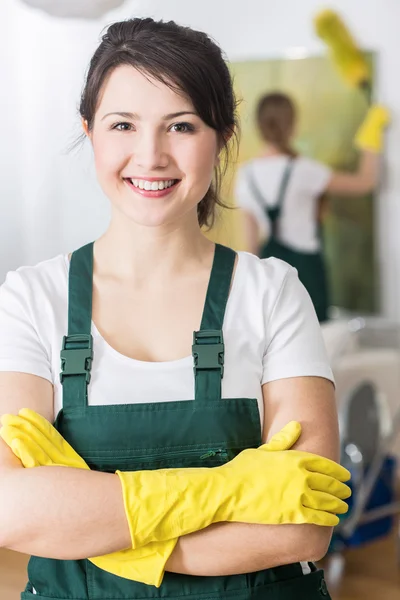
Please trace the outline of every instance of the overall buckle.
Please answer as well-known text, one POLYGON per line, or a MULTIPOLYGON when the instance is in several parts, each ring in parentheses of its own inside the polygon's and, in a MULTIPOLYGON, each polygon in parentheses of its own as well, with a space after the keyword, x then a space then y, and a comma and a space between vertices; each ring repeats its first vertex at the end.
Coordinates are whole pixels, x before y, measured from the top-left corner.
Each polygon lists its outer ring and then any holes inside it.
POLYGON ((193 338, 192 353, 194 360, 194 372, 195 376, 199 370, 219 370, 222 378, 224 371, 224 346, 222 330, 202 330, 193 332, 193 338), (199 343, 202 339, 204 343, 199 343))
POLYGON ((63 337, 62 347, 60 355, 61 359, 61 367, 60 380, 62 384, 65 376, 85 375, 86 384, 89 384, 91 375, 90 373, 93 357, 93 340, 91 334, 72 334, 63 337), (71 348, 67 348, 67 344, 83 344, 83 347, 71 348))

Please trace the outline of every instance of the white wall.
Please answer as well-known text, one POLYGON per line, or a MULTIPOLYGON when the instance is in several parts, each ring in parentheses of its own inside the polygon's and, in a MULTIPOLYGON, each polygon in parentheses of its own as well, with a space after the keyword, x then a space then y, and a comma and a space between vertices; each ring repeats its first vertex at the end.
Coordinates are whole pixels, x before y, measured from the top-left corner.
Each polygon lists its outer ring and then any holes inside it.
MULTIPOLYGON (((89 22, 53 19, 26 7, 18 0, 2 0, 0 4, 0 21, 4 24, 0 41, 0 81, 7 94, 1 94, 0 103, 2 123, 0 189, 2 216, 0 223, 0 280, 6 271, 21 264, 33 263, 62 251, 66 251, 99 234, 106 225, 108 217, 108 205, 95 181, 89 147, 76 157, 63 152, 79 129, 76 108, 87 62, 96 45, 101 28, 115 19, 146 15, 173 20, 207 31, 221 44, 230 59, 281 56, 288 48, 301 47, 308 53, 319 53, 324 50, 313 32, 311 22, 313 15, 326 5, 316 0, 203 0, 199 2, 184 0, 132 0, 100 21, 89 22)), ((378 51, 379 57, 377 97, 392 109, 393 123, 388 134, 384 183, 377 208, 377 233, 383 313, 400 320, 400 238, 397 231, 400 220, 400 157, 400 94, 399 71, 400 41, 399 37, 400 5, 397 0, 330 0, 329 7, 339 11, 364 47, 378 51)))

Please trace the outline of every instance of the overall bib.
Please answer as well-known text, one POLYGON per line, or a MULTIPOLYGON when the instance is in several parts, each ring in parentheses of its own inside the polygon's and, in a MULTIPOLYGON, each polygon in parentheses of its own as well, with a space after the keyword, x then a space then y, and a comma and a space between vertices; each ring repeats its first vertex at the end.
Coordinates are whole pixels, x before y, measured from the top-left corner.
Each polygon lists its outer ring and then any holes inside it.
MULTIPOLYGON (((224 463, 247 447, 257 448, 262 442, 257 399, 243 398, 221 399, 221 383, 224 372, 224 345, 222 331, 225 310, 234 266, 235 254, 231 249, 217 245, 200 330, 194 333, 193 362, 195 377, 194 400, 152 403, 124 404, 101 406, 88 405, 88 387, 93 356, 91 329, 92 305, 93 243, 73 253, 70 266, 69 287, 68 335, 64 337, 61 358, 62 363, 63 407, 56 419, 55 427, 84 459, 92 470, 107 472, 192 467, 213 467, 224 463)), ((327 600, 329 596, 322 572, 311 565, 312 573, 303 576, 301 565, 297 563, 243 575, 210 577, 190 576, 166 572, 160 589, 116 576, 100 569, 87 560, 60 560, 31 557, 28 568, 29 581, 21 600, 152 600, 161 598, 171 600, 327 600)))
POLYGON ((327 321, 327 312, 329 304, 326 273, 324 259, 321 251, 313 252, 303 252, 295 250, 278 240, 278 226, 288 184, 293 167, 294 160, 290 158, 285 169, 279 190, 277 204, 272 208, 268 207, 250 172, 248 174, 248 180, 252 193, 266 214, 271 224, 271 234, 267 242, 262 248, 260 258, 276 257, 286 262, 297 269, 299 278, 307 290, 313 302, 319 322, 327 321))

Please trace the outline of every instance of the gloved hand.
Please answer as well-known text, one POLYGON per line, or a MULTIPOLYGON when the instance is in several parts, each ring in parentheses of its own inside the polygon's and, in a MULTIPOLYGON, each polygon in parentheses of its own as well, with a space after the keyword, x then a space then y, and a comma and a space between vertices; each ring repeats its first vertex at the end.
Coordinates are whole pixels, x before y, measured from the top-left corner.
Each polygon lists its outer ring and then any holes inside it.
MULTIPOLYGON (((156 471, 118 472, 122 485, 126 512, 131 534, 133 548, 144 546, 150 542, 170 540, 220 521, 273 524, 284 523, 311 523, 331 526, 337 524, 338 518, 334 515, 347 512, 347 504, 341 501, 350 495, 350 489, 342 483, 351 477, 348 471, 332 461, 309 453, 290 450, 271 450, 266 444, 257 449, 245 450, 229 463, 221 467, 190 469, 168 469, 156 471)), ((289 424, 283 431, 294 427, 298 438, 301 429, 299 424, 289 424)), ((54 436, 57 430, 46 425, 46 432, 54 436)), ((10 417, 6 417, 6 425, 10 423, 10 417)))
MULTIPOLYGON (((120 576, 154 585, 158 587, 161 585, 164 572, 164 567, 178 540, 178 538, 164 542, 154 542, 136 550, 127 550, 110 554, 105 557, 95 558, 90 559, 93 563, 103 569, 120 576), (142 553, 139 558, 138 554, 141 549, 142 553), (134 569, 133 576, 131 576, 132 569, 134 569), (162 570, 154 567, 161 567, 162 564, 162 570), (107 558, 107 564, 103 561, 107 558), (149 574, 153 575, 149 578, 149 574), (151 566, 152 570, 148 568, 151 566)), ((301 433, 301 425, 297 422, 291 422, 285 426, 282 430, 275 434, 265 446, 269 451, 283 451, 288 449, 296 443, 301 433)))
MULTIPOLYGON (((2 426, 0 430, 0 435, 26 468, 41 466, 69 466, 77 468, 90 469, 85 462, 51 424, 40 415, 29 409, 21 409, 19 416, 9 415, 4 415, 1 420, 2 426)), ((118 576, 158 587, 162 584, 165 566, 176 545, 178 538, 165 541, 151 543, 134 550, 130 549, 112 553, 102 556, 88 559, 98 567, 118 576)), ((299 423, 291 422, 279 432, 273 436, 265 447, 272 451, 283 451, 289 449, 297 440, 301 433, 301 427, 299 423)))
POLYGON ((379 105, 372 105, 369 110, 355 137, 355 145, 361 149, 381 153, 383 146, 383 132, 390 120, 389 110, 384 107, 379 105))
POLYGON ((350 496, 350 489, 342 482, 350 480, 350 473, 340 465, 328 459, 310 453, 292 450, 270 452, 267 444, 259 448, 245 450, 221 468, 169 469, 154 471, 123 472, 117 471, 123 488, 124 504, 134 548, 152 542, 179 537, 221 521, 266 524, 297 524, 306 523, 334 527, 340 521, 336 515, 347 513, 348 505, 342 501, 350 496))
MULTIPOLYGON (((18 416, 12 415, 4 415, 1 420, 0 435, 26 468, 42 466, 61 466, 85 469, 90 470, 85 462, 59 433, 44 417, 29 409, 21 409, 18 416)), ((101 569, 121 577, 159 587, 163 579, 165 565, 173 551, 178 540, 174 539, 150 544, 140 548, 124 550, 97 557, 89 558, 91 562, 101 569)))
POLYGON ((2 426, 0 430, 0 436, 20 460, 25 468, 29 468, 41 466, 63 466, 90 470, 86 463, 52 425, 43 417, 31 409, 24 408, 20 410, 18 416, 10 414, 3 415, 0 421, 2 426))
POLYGON ((173 551, 179 539, 175 539, 150 543, 140 548, 123 550, 98 557, 89 558, 88 560, 101 569, 120 577, 154 586, 158 588, 162 583, 165 571, 165 566, 173 551))

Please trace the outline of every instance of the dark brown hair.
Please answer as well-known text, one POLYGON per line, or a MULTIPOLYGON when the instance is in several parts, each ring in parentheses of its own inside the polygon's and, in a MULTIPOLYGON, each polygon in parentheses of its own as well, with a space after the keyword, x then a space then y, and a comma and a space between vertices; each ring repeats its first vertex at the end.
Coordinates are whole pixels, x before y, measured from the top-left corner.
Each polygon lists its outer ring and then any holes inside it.
POLYGON ((220 199, 221 179, 227 168, 230 148, 229 139, 236 140, 237 129, 236 102, 229 70, 218 45, 204 33, 181 26, 172 21, 166 22, 154 20, 150 18, 136 18, 112 24, 102 37, 102 41, 92 57, 87 74, 79 109, 82 118, 87 121, 89 132, 93 127, 94 118, 102 88, 107 78, 114 69, 122 65, 131 65, 136 69, 160 81, 179 93, 184 93, 191 101, 200 118, 210 127, 216 131, 219 144, 223 152, 223 166, 216 169, 214 180, 204 197, 198 205, 198 217, 200 226, 204 225, 211 226, 214 222, 216 205, 225 206, 220 199))
POLYGON ((286 94, 276 92, 265 95, 259 100, 256 113, 258 126, 264 140, 274 145, 283 153, 295 157, 297 153, 290 147, 290 140, 296 119, 296 110, 293 102, 286 94))

